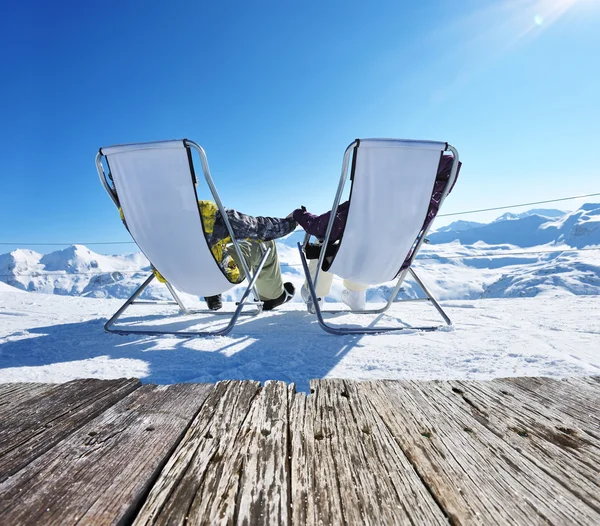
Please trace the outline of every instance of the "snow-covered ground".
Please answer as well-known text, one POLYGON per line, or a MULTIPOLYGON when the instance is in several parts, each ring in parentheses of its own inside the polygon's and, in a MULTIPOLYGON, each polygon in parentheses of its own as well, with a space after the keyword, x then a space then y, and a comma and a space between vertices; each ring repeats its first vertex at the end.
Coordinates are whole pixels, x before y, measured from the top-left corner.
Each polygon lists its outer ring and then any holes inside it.
MULTIPOLYGON (((589 203, 570 213, 554 210, 533 210, 520 214, 505 214, 489 224, 459 221, 432 232, 413 265, 455 322, 453 327, 427 333, 412 331, 382 335, 337 337, 320 330, 314 316, 306 313, 298 293, 292 302, 271 313, 241 319, 230 335, 203 339, 109 335, 103 331, 103 323, 149 274, 148 262, 141 253, 112 256, 97 254, 81 244, 44 255, 23 248, 0 256, 0 382, 26 381, 61 382, 80 377, 114 378, 133 375, 149 382, 213 382, 223 379, 286 380, 305 390, 311 378, 340 377, 359 379, 392 378, 483 378, 532 375, 556 376, 600 374, 600 204, 589 203)), ((296 243, 304 237, 301 231, 277 242, 284 280, 293 282, 298 290, 304 281, 296 243)), ((167 324, 171 329, 199 329, 198 320, 179 316, 171 307, 135 307, 132 313, 150 324, 167 324)), ((438 323, 437 313, 430 306, 412 303, 393 306, 394 318, 378 322, 415 325, 438 323)), ((368 301, 381 302, 391 293, 392 282, 368 289, 368 301)), ((155 282, 144 292, 144 298, 169 298, 165 285, 155 282)), ((330 315, 337 323, 351 325, 363 321, 356 314, 330 315)), ((409 278, 398 296, 412 299, 420 291, 409 278)), ((339 301, 343 283, 336 277, 326 305, 339 301)), ((243 291, 239 285, 224 295, 230 310, 243 291)), ((185 304, 202 306, 197 298, 182 293, 185 304)))
MULTIPOLYGON (((104 320, 121 305, 122 300, 64 296, 24 292, 0 283, 0 382, 62 382, 81 377, 109 378, 138 377, 145 382, 165 383, 184 382, 213 382, 223 379, 283 380, 296 383, 300 390, 307 390, 311 378, 338 377, 357 379, 405 378, 420 379, 486 379, 495 377, 540 375, 557 377, 600 374, 600 299, 596 296, 582 296, 541 294, 534 298, 490 299, 442 302, 454 323, 454 327, 426 333, 413 331, 365 336, 333 336, 319 329, 315 318, 295 303, 253 318, 244 318, 226 337, 192 338, 111 335, 103 331, 104 320)), ((392 306, 392 316, 381 319, 380 323, 438 323, 437 312, 430 306, 411 303, 392 306)), ((181 329, 199 328, 198 319, 176 315, 172 307, 135 306, 134 310, 150 323, 157 324, 161 318, 158 314, 169 314, 163 326, 181 329)), ((358 314, 329 315, 336 323, 352 325, 358 322, 358 314)), ((125 318, 128 323, 142 318, 125 318)))

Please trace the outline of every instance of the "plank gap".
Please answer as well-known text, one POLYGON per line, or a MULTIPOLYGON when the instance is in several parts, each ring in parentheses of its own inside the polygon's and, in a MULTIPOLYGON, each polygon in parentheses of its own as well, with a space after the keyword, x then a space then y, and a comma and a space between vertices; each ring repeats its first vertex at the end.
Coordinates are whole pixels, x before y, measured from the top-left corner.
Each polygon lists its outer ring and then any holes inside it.
MULTIPOLYGON (((192 424, 202 409, 208 397, 207 395, 200 405, 197 410, 189 420, 187 425, 182 431, 155 470, 149 477, 146 486, 140 492, 140 496, 137 502, 135 502, 125 514, 119 523, 125 526, 131 526, 137 517, 140 511, 145 503, 152 488, 158 479, 163 469, 187 433, 192 424)), ((133 407, 129 407, 125 409, 128 411, 133 407)), ((146 430, 150 428, 155 429, 150 425, 146 430)))

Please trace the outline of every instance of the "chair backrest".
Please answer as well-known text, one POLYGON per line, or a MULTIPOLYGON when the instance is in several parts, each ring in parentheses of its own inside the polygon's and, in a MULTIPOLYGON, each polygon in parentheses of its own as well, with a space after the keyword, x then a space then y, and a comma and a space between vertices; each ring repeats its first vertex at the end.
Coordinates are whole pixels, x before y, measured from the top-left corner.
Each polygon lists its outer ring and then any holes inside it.
POLYGON ((199 208, 190 149, 183 140, 168 141, 123 145, 101 148, 100 153, 106 157, 121 208, 129 231, 140 249, 166 280, 181 291, 200 296, 210 296, 226 291, 233 286, 225 276, 217 264, 208 246, 204 232, 199 208))
POLYGON ((362 284, 378 284, 395 279, 423 226, 428 210, 441 157, 447 146, 446 142, 412 141, 388 139, 363 139, 355 146, 351 175, 352 184, 347 221, 339 249, 329 270, 339 276, 362 284))

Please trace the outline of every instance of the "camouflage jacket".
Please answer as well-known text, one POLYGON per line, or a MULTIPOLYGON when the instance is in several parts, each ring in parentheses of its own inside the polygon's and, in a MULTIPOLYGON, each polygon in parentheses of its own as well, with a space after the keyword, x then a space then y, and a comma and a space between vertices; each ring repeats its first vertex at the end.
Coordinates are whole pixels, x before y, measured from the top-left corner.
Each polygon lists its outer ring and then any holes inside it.
MULTIPOLYGON (((232 243, 227 227, 217 206, 214 202, 200 199, 199 204, 206 239, 217 262, 230 281, 236 283, 242 280, 239 271, 233 259, 227 252, 227 245, 232 243)), ((297 224, 292 218, 255 217, 244 214, 232 209, 226 209, 226 213, 237 241, 238 240, 270 241, 284 236, 294 231, 297 224)))

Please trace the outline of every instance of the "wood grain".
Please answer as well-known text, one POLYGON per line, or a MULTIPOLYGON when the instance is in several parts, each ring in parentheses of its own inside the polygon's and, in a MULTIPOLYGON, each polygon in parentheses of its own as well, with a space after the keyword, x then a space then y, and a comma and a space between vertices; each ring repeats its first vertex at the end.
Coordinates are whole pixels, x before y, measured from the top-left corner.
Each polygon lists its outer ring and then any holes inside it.
MULTIPOLYGON (((56 384, 36 383, 11 383, 9 384, 0 384, 0 413, 6 415, 22 402, 41 395, 56 387, 56 384)), ((2 422, 0 419, 0 427, 2 426, 2 422)))
POLYGON ((311 381, 311 395, 294 409, 291 431, 292 439, 292 495, 294 524, 448 524, 447 519, 428 491, 381 419, 375 412, 367 399, 358 392, 355 383, 338 380, 311 381), (325 505, 331 500, 335 507, 325 505))
POLYGON ((212 385, 143 386, 136 380, 81 380, 62 385, 0 384, 0 482, 0 524, 350 524, 500 524, 600 524, 600 377, 562 379, 536 378, 509 378, 484 382, 462 381, 378 381, 312 380, 312 394, 296 393, 293 385, 276 382, 227 381, 212 385))
POLYGON ((160 470, 197 413, 213 386, 183 384, 170 386, 146 385, 137 390, 76 431, 72 435, 0 485, 0 523, 5 524, 83 524, 98 525, 122 523, 130 521, 160 470))
POLYGON ((208 397, 203 407, 178 447, 167 463, 153 487, 134 524, 181 524, 185 523, 228 524, 235 523, 238 512, 238 488, 244 465, 238 449, 239 440, 245 433, 244 423, 248 416, 252 405, 261 390, 259 382, 224 381, 218 383, 208 397))
POLYGON ((585 502, 600 513, 600 441, 588 436, 578 426, 576 422, 563 413, 559 413, 527 397, 522 397, 517 389, 494 382, 462 382, 456 381, 435 383, 435 388, 448 394, 453 392, 465 412, 470 413, 484 426, 502 439, 539 468, 585 502))
POLYGON ((600 439, 600 413, 597 409, 599 396, 596 386, 579 378, 564 379, 560 380, 549 378, 523 377, 494 379, 492 382, 502 385, 512 386, 518 390, 521 396, 525 397, 543 406, 561 413, 578 422, 579 426, 595 438, 600 439))
POLYGON ((96 416, 139 387, 141 383, 136 379, 103 380, 86 379, 74 381, 59 385, 49 391, 40 394, 21 403, 0 420, 0 482, 15 473, 96 416))
POLYGON ((359 385, 359 391, 367 396, 390 429, 426 485, 444 508, 453 523, 514 524, 600 524, 600 515, 554 479, 485 426, 461 405, 454 393, 438 388, 436 382, 383 382, 369 382, 359 385))

